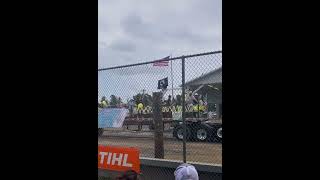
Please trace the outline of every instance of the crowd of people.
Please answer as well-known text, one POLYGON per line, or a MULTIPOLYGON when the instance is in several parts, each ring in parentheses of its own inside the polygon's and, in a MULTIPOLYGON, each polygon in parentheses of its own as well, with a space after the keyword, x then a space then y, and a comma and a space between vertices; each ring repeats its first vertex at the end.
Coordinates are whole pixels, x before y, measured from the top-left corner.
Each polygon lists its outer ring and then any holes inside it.
MULTIPOLYGON (((187 109, 192 109, 193 113, 193 117, 198 118, 202 116, 205 112, 207 108, 207 103, 204 96, 199 94, 196 92, 187 91, 186 95, 185 96, 185 105, 189 108, 187 109)), ((124 107, 129 109, 130 116, 133 116, 134 110, 134 108, 137 112, 138 116, 142 116, 145 106, 142 99, 136 99, 138 100, 130 99, 127 104, 121 103, 116 103, 118 104, 111 106, 114 107, 118 107, 122 108, 124 107)), ((168 95, 168 98, 162 100, 162 106, 167 106, 165 107, 172 106, 176 106, 181 104, 179 103, 178 105, 178 100, 173 97, 173 99, 171 95, 168 95)), ((99 109, 100 108, 104 108, 111 107, 109 102, 108 101, 105 96, 103 96, 98 104, 99 109)))

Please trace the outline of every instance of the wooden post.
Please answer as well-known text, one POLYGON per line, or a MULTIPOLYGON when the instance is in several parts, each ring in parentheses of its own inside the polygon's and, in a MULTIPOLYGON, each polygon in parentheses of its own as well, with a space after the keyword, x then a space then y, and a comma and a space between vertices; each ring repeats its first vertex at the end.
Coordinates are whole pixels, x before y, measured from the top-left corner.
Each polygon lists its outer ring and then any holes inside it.
POLYGON ((163 133, 163 125, 162 116, 161 105, 162 93, 160 92, 154 92, 153 95, 153 117, 155 128, 154 132, 155 148, 155 158, 158 158, 163 159, 164 157, 164 152, 163 133))

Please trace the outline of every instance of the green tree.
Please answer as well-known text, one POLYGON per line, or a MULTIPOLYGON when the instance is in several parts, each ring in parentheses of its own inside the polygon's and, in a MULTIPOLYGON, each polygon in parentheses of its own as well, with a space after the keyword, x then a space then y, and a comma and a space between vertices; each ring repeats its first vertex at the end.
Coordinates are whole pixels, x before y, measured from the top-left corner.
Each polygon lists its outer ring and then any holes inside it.
POLYGON ((111 95, 110 98, 110 105, 112 106, 116 106, 118 102, 118 100, 116 96, 115 95, 111 95))

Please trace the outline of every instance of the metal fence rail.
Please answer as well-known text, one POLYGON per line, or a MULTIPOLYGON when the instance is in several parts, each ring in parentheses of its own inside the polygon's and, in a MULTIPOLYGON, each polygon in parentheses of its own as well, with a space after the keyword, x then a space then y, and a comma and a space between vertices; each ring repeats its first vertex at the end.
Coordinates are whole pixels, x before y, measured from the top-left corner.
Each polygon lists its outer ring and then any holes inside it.
MULTIPOLYGON (((180 161, 167 160, 163 160, 151 158, 143 158, 142 156, 141 161, 141 168, 143 173, 141 174, 141 178, 139 179, 149 180, 147 179, 153 180, 174 179, 173 175, 175 170, 181 163, 180 161)), ((199 179, 204 180, 208 179, 209 180, 215 179, 217 180, 221 180, 222 178, 222 166, 218 164, 217 165, 207 164, 197 163, 193 163, 193 164, 197 170, 198 171, 199 179)), ((114 179, 115 176, 116 177, 121 176, 121 173, 100 169, 98 172, 100 178, 98 179, 107 179, 105 178, 114 179)))
POLYGON ((98 133, 98 143, 103 145, 118 146, 135 147, 140 150, 140 156, 146 158, 157 158, 190 163, 205 163, 214 166, 218 164, 222 165, 222 51, 214 51, 205 53, 167 58, 148 62, 107 68, 98 69, 98 109, 120 109, 124 110, 124 114, 119 119, 121 126, 115 121, 102 125, 99 123, 98 133), (158 95, 160 99, 156 100, 158 95))

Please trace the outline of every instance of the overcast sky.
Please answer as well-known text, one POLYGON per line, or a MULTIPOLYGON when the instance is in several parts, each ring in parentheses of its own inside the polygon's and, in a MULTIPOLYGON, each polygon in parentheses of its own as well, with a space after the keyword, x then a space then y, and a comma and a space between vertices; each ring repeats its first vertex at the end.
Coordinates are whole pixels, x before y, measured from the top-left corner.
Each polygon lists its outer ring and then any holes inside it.
POLYGON ((221 0, 99 0, 98 23, 99 39, 98 37, 99 54, 98 67, 101 68, 154 60, 165 57, 169 55, 178 56, 217 50, 222 50, 222 23, 221 0))

